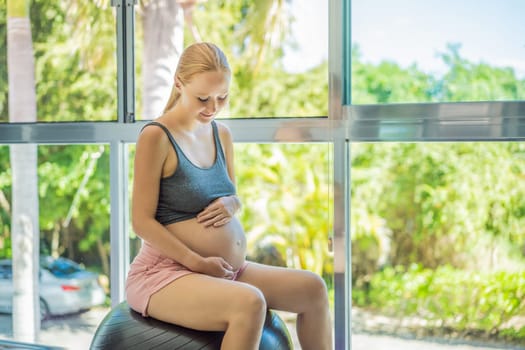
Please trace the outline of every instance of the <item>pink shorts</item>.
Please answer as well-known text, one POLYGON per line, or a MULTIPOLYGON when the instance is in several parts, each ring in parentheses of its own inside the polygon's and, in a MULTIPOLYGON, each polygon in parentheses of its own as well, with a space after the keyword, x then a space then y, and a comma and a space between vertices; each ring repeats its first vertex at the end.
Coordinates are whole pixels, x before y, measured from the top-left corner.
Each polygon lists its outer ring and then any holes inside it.
MULTIPOLYGON (((146 242, 144 242, 138 254, 131 263, 125 286, 126 296, 129 307, 147 317, 147 309, 151 295, 155 293, 178 278, 194 273, 173 259, 167 258, 146 242)), ((245 262, 243 266, 235 273, 233 280, 237 280, 249 263, 245 262)))

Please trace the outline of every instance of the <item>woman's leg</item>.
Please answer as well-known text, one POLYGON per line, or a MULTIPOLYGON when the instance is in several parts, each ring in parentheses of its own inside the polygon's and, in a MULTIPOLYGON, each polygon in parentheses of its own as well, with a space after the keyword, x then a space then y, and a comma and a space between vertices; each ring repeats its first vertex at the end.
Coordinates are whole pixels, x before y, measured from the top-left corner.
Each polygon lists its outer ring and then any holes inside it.
POLYGON ((299 341, 303 350, 311 349, 318 350, 332 350, 332 324, 330 315, 328 297, 325 283, 319 276, 309 271, 270 266, 250 262, 243 273, 239 276, 238 281, 245 282, 254 286, 263 292, 268 308, 297 313, 297 332, 299 341))
POLYGON ((225 331, 221 349, 233 350, 237 349, 241 350, 258 349, 259 344, 266 313, 266 305, 264 296, 257 288, 245 283, 216 278, 200 274, 190 274, 176 280, 151 296, 147 311, 150 316, 163 321, 199 330, 218 331, 225 331))

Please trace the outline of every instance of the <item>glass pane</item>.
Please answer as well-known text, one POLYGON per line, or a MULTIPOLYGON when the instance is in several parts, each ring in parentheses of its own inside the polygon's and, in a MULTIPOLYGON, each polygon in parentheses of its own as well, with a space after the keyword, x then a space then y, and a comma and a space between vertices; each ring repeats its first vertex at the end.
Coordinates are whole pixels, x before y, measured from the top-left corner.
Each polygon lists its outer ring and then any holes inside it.
MULTIPOLYGON (((332 316, 334 311, 333 256, 330 239, 333 235, 332 209, 333 193, 333 181, 331 165, 332 144, 252 144, 235 144, 237 188, 243 207, 239 217, 245 229, 248 245, 248 260, 274 265, 310 270, 322 276, 328 287, 332 316)), ((294 323, 295 315, 283 313, 283 319, 288 320, 287 324, 295 345, 299 349, 294 323)))
POLYGON ((448 1, 432 0, 426 1, 404 0, 397 1, 379 0, 353 0, 351 24, 352 48, 352 93, 352 104, 425 102, 479 101, 496 100, 525 100, 525 67, 524 52, 525 22, 523 18, 525 3, 519 0, 491 1, 448 1))
POLYGON ((524 250, 525 244, 525 144, 517 142, 502 143, 470 142, 462 143, 352 143, 351 196, 352 273, 352 287, 354 342, 360 342, 368 333, 398 336, 395 342, 408 335, 421 338, 431 337, 464 344, 473 339, 495 343, 498 348, 507 348, 513 344, 523 344, 525 339, 523 333, 525 262, 524 250))
POLYGON ((6 15, 6 1, 0 2, 0 54, 0 122, 41 122, 111 120, 116 120, 117 103, 116 68, 116 23, 114 13, 108 1, 78 1, 73 3, 54 0, 36 0, 27 3, 29 7, 19 6, 21 9, 15 18, 15 10, 10 18, 6 15))
POLYGON ((0 145, 0 334, 0 338, 31 342, 30 339, 20 339, 22 329, 33 328, 31 314, 34 310, 25 306, 27 288, 33 271, 22 269, 27 264, 15 265, 20 254, 25 252, 38 269, 34 269, 38 282, 38 306, 40 310, 41 331, 36 335, 39 343, 70 348, 88 348, 95 329, 106 313, 109 305, 109 247, 109 147, 105 145, 54 145, 22 147, 0 145), (30 224, 21 228, 13 224, 13 219, 26 222, 32 214, 33 198, 37 198, 39 205, 34 205, 39 217, 37 231, 41 234, 35 238, 38 246, 37 262, 30 254, 31 249, 27 245, 30 240, 30 224), (18 275, 25 288, 13 298, 15 287, 13 280, 14 271, 18 271, 18 275), (21 305, 26 308, 17 317, 15 305, 21 305), (25 169, 23 175, 16 169, 25 169))
POLYGON ((249 256, 256 257, 259 253, 264 254, 267 245, 277 247, 283 262, 288 266, 312 270, 328 278, 332 277, 332 254, 329 248, 332 226, 330 208, 332 198, 330 161, 331 145, 327 144, 235 144, 237 184, 238 193, 244 206, 240 218, 245 228, 248 240, 249 256))
POLYGON ((187 8, 185 13, 175 1, 166 3, 164 7, 152 2, 142 2, 138 11, 136 32, 137 40, 137 77, 141 77, 137 84, 137 119, 153 119, 161 114, 168 100, 179 55, 182 49, 198 40, 213 42, 223 49, 229 60, 233 73, 229 106, 220 116, 225 117, 289 117, 328 116, 328 2, 322 0, 264 1, 231 1, 198 1, 196 6, 187 8))

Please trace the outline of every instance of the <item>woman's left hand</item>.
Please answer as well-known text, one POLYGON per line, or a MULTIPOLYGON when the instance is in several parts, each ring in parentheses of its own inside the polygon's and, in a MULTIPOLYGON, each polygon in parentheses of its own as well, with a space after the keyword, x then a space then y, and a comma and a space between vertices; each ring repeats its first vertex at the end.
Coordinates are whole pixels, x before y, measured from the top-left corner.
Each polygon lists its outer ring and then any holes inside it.
POLYGON ((204 224, 204 226, 208 227, 210 226, 219 227, 224 225, 231 221, 235 213, 239 207, 238 199, 234 196, 229 196, 225 197, 222 197, 215 200, 211 203, 201 212, 197 216, 197 222, 204 224))

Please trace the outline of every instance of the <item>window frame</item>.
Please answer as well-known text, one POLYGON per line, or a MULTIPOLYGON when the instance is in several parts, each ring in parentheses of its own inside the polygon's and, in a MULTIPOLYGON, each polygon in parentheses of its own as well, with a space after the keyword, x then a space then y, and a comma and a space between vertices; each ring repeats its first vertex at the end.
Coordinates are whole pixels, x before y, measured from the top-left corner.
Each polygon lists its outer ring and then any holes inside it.
MULTIPOLYGON (((334 285, 335 301, 334 320, 336 349, 351 349, 351 273, 350 206, 350 142, 378 142, 401 141, 423 142, 446 141, 525 141, 525 101, 391 104, 365 105, 352 105, 349 85, 351 61, 350 44, 351 0, 335 0, 329 2, 329 116, 312 118, 220 119, 231 128, 235 142, 250 142, 273 143, 300 141, 305 142, 328 142, 333 144, 333 164, 334 194, 332 221, 334 225, 334 285), (285 128, 305 130, 299 134, 306 136, 300 140, 277 140, 275 136, 276 131, 285 128)), ((134 121, 134 83, 134 0, 111 0, 117 11, 118 110, 116 122, 26 123, 0 123, 0 144, 30 143, 35 144, 72 144, 105 143, 110 144, 110 181, 111 211, 110 230, 111 252, 111 305, 116 305, 124 299, 124 286, 129 264, 129 242, 128 153, 128 144, 134 142, 141 128, 147 121, 134 121)))

